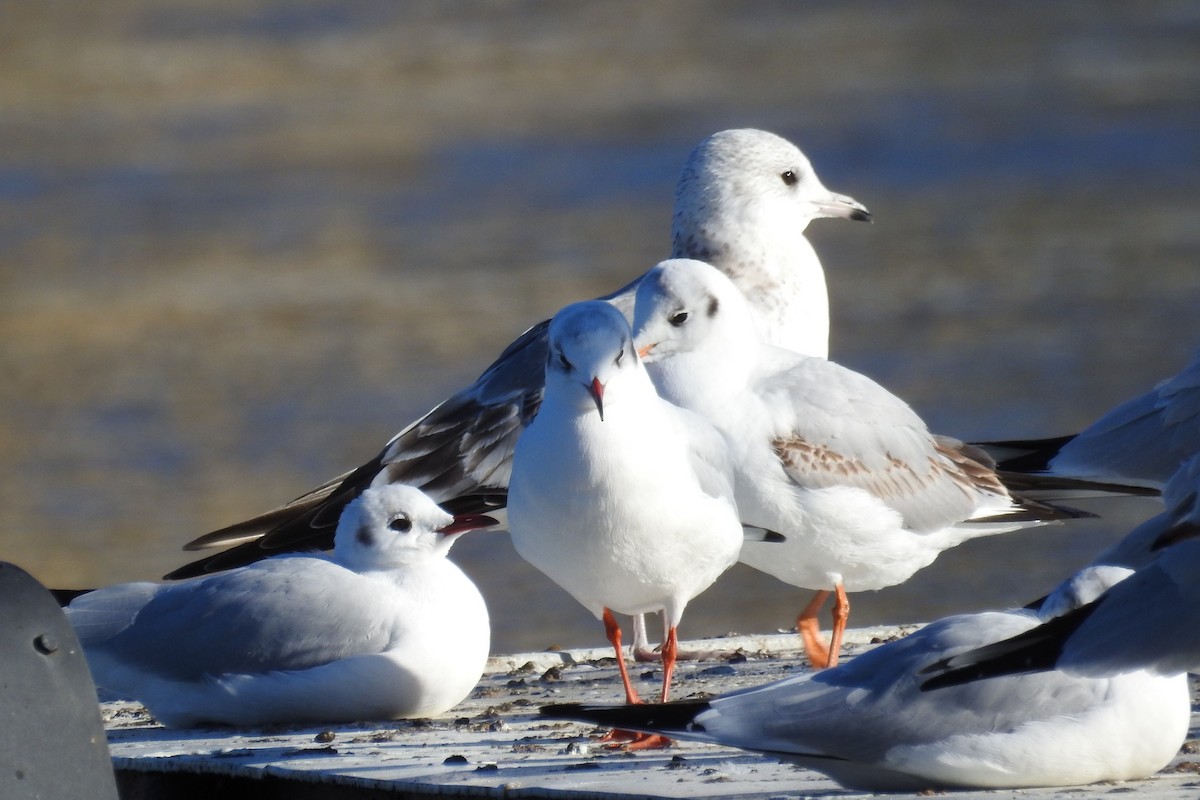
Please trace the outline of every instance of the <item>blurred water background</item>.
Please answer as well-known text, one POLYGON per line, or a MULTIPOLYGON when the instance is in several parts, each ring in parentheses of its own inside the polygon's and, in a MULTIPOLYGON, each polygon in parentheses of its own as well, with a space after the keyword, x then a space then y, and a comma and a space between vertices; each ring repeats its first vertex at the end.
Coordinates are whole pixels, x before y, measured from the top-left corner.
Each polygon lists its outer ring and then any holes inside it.
MULTIPOLYGON (((820 220, 809 228, 831 283, 834 358, 872 376, 912 403, 936 431, 973 439, 1067 433, 1182 367, 1200 343, 1200 7, 1191 1, 1124 3, 775 2, 455 3, 65 0, 50 4, 4 2, 0 40, 0 553, 56 587, 155 578, 182 562, 187 539, 274 506, 372 456, 397 429, 473 378, 519 332, 567 302, 611 291, 667 254, 673 183, 689 149, 723 127, 763 127, 799 142, 828 186, 870 206, 874 226, 820 220)), ((1108 518, 967 543, 901 587, 854 597, 853 625, 928 619, 951 612, 1026 602, 1156 508, 1146 501, 1094 507, 1108 518)), ((482 587, 493 612, 496 650, 602 643, 601 626, 514 554, 505 534, 464 538, 453 554, 482 587)), ((789 627, 806 594, 739 567, 691 606, 684 636, 789 627)))

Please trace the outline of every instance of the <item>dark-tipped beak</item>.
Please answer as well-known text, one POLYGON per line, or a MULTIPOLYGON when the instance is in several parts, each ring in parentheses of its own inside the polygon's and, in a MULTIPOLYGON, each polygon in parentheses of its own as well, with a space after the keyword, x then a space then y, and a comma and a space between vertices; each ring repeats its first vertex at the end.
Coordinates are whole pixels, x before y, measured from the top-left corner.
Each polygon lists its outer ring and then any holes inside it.
POLYGON ((464 514, 455 516, 452 522, 438 531, 447 536, 498 525, 499 521, 489 516, 481 514, 464 514))
POLYGON ((604 419, 603 398, 604 388, 604 384, 601 383, 598 378, 594 378, 589 388, 590 393, 594 400, 602 422, 604 419))
POLYGON ((831 194, 829 198, 817 204, 822 216, 848 219, 854 221, 872 221, 872 215, 866 207, 849 196, 837 194, 831 194))

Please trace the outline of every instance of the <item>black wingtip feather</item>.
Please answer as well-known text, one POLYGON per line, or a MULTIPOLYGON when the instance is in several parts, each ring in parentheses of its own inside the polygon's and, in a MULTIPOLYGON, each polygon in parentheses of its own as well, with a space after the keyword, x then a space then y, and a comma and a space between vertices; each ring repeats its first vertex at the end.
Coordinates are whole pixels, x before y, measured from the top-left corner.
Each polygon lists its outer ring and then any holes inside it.
POLYGON ((1095 601, 1042 624, 1022 634, 937 661, 921 670, 921 674, 937 673, 920 685, 923 692, 989 678, 1046 671, 1055 669, 1067 640, 1091 615, 1105 599, 1103 595, 1095 601))
POLYGON ((1064 446, 1074 439, 1075 434, 1041 439, 1010 440, 981 442, 973 443, 987 452, 996 462, 999 470, 1021 473, 1035 473, 1049 470, 1051 461, 1056 457, 1064 446))
POLYGON ((710 707, 708 700, 681 700, 666 703, 607 706, 599 706, 576 703, 555 704, 541 707, 538 712, 546 718, 576 720, 614 728, 665 733, 701 730, 694 721, 695 717, 710 707))
POLYGON ((82 595, 87 594, 95 590, 89 589, 55 589, 51 588, 49 590, 55 600, 61 607, 65 607, 76 598, 82 595))

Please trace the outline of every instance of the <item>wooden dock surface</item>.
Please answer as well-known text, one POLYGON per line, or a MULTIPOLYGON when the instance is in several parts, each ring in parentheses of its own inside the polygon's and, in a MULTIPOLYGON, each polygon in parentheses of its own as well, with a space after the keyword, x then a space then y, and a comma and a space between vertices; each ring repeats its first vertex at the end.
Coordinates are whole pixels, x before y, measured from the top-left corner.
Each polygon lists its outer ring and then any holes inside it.
MULTIPOLYGON (((540 719, 537 707, 554 702, 619 702, 621 691, 611 650, 600 648, 494 657, 473 694, 443 719, 250 730, 213 728, 179 731, 158 727, 138 703, 116 702, 103 704, 110 745, 123 798, 247 797, 310 800, 357 800, 361 798, 459 796, 521 798, 736 798, 867 797, 872 795, 845 790, 820 774, 732 748, 680 742, 663 751, 629 754, 597 746, 588 725, 540 719)), ((712 650, 713 657, 678 665, 674 697, 721 692, 784 678, 804 669, 794 635, 739 636, 686 643, 685 650, 712 650)), ((1168 770, 1142 781, 1057 789, 953 792, 958 800, 1013 798, 1068 800, 1126 794, 1153 800, 1193 800, 1200 795, 1200 749, 1190 740, 1168 770)), ((915 625, 850 631, 851 652, 912 630, 915 625)), ((633 673, 651 695, 661 680, 656 666, 635 666, 633 673)), ((1193 719, 1192 737, 1200 719, 1193 719)))

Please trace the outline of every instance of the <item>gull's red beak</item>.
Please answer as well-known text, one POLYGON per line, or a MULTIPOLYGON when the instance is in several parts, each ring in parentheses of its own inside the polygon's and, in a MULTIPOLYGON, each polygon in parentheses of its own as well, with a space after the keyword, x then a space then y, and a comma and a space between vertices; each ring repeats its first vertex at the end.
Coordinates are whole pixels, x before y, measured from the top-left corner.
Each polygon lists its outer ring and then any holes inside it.
POLYGON ((602 422, 604 419, 603 401, 604 385, 598 379, 594 377, 589 389, 597 407, 602 422))
POLYGON ((500 524, 498 520, 484 514, 464 514, 455 516, 453 521, 439 531, 444 535, 449 536, 500 524))

